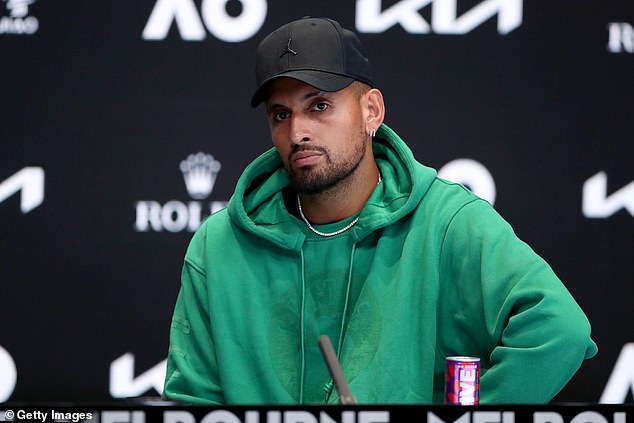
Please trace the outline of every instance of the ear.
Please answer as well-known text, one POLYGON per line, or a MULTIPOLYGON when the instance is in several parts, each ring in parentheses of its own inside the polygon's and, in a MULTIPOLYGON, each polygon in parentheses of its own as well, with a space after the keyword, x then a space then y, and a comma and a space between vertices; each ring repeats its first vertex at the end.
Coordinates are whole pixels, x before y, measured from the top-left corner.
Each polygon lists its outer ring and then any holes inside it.
POLYGON ((385 114, 385 106, 383 96, 380 90, 372 87, 365 95, 367 111, 366 120, 366 133, 375 132, 383 122, 385 114))

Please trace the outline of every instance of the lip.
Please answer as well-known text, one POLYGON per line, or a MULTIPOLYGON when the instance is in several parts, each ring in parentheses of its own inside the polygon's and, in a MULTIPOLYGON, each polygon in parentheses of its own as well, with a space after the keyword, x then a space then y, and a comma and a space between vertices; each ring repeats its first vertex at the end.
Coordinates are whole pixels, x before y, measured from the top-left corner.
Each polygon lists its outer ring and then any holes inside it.
POLYGON ((311 165, 317 162, 321 157, 323 153, 316 151, 300 151, 293 154, 292 159, 293 162, 300 166, 304 166, 311 165))

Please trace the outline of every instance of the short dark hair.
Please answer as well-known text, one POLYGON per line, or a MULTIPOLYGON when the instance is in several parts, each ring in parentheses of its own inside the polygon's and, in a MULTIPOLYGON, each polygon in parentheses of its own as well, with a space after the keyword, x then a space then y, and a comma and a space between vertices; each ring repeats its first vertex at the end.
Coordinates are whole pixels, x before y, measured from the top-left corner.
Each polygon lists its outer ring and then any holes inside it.
POLYGON ((367 84, 360 81, 359 81, 354 80, 349 86, 350 90, 351 89, 353 94, 358 101, 361 97, 361 96, 368 92, 372 87, 367 84))

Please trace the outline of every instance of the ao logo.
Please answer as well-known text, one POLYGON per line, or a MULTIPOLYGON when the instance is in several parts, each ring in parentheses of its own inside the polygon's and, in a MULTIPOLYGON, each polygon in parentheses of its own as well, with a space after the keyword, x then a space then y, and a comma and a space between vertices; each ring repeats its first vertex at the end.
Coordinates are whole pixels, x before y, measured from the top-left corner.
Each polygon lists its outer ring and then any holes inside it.
MULTIPOLYGON (((466 34, 496 15, 498 19, 497 27, 500 34, 507 34, 520 26, 522 22, 523 0, 484 0, 458 17, 458 0, 401 0, 387 8, 383 8, 383 0, 356 0, 356 29, 362 33, 381 33, 396 25, 400 25, 407 33, 418 34, 436 33, 441 34, 466 34), (431 24, 420 15, 420 10, 431 5, 431 24)), ((241 7, 241 13, 235 17, 227 13, 226 6, 229 0, 202 0, 200 16, 192 0, 157 0, 142 34, 142 38, 148 40, 162 40, 166 38, 171 26, 175 22, 182 39, 188 41, 199 41, 206 38, 205 26, 217 39, 228 42, 239 42, 249 39, 261 29, 267 16, 268 4, 267 0, 239 0, 241 7)))
POLYGON ((634 181, 608 195, 608 174, 604 171, 600 171, 584 182, 582 194, 582 211, 585 217, 590 218, 608 218, 622 209, 626 210, 634 217, 634 181))
POLYGON ((7 401, 13 392, 16 384, 17 376, 17 372, 15 364, 10 354, 5 349, 0 346, 0 374, 3 377, 0 377, 0 403, 7 401))
POLYGON ((43 203, 44 199, 44 189, 45 173, 43 169, 39 167, 25 167, 13 175, 0 183, 0 203, 14 194, 20 192, 20 209, 24 215, 34 209, 43 203))
POLYGON ((128 352, 111 363, 109 375, 110 377, 109 389, 110 395, 114 398, 128 398, 141 396, 152 389, 161 394, 163 393, 163 383, 165 379, 167 367, 167 360, 165 359, 155 365, 150 369, 135 377, 135 359, 133 354, 128 352))
POLYGON ((625 403, 628 393, 634 394, 634 343, 629 343, 624 345, 617 360, 616 364, 610 376, 599 402, 602 404, 614 404, 625 403))
MULTIPOLYGON (((242 8, 241 14, 235 17, 228 14, 226 8, 227 0, 202 0, 201 15, 208 30, 218 39, 228 42, 240 42, 252 37, 262 26, 266 18, 268 5, 266 0, 240 0, 242 8)), ((195 6, 192 0, 157 0, 157 1, 143 32, 142 38, 148 40, 160 40, 166 37, 173 21, 175 20, 182 38, 189 41, 197 41, 202 40, 207 36, 195 6)))

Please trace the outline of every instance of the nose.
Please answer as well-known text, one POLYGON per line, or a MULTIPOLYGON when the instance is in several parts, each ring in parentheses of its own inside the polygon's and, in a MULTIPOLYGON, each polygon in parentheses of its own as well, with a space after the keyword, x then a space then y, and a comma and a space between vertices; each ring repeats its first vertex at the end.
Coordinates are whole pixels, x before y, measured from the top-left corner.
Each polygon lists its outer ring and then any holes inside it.
POLYGON ((301 114, 296 114, 291 115, 290 122, 290 138, 291 142, 297 144, 311 141, 312 136, 308 119, 301 114))

